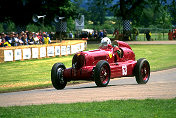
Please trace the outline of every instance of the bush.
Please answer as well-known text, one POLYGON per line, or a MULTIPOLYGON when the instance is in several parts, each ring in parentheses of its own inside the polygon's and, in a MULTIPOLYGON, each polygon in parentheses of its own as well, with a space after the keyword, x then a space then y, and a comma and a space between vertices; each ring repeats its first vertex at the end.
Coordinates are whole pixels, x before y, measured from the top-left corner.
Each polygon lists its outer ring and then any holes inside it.
POLYGON ((0 32, 16 32, 15 24, 11 21, 7 21, 6 23, 0 23, 0 32))
POLYGON ((26 30, 34 32, 38 32, 39 30, 38 26, 37 26, 33 24, 29 24, 29 26, 28 24, 26 30))
POLYGON ((4 32, 3 25, 4 24, 0 23, 0 33, 3 32, 4 32))

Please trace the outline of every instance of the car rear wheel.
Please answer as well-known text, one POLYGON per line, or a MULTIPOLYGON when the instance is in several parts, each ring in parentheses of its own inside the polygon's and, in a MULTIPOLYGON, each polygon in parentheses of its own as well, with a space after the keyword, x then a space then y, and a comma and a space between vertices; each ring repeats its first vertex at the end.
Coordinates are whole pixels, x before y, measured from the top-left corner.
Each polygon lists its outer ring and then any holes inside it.
POLYGON ((66 69, 65 65, 62 63, 55 63, 52 68, 51 73, 51 80, 54 88, 59 89, 57 90, 65 88, 66 84, 67 84, 67 80, 65 78, 64 80, 63 73, 64 69, 66 69))
POLYGON ((94 79, 97 86, 102 87, 106 87, 108 84, 110 80, 110 73, 111 75, 110 71, 110 67, 108 62, 104 60, 99 61, 96 65, 96 66, 94 70, 94 79))
POLYGON ((138 60, 136 65, 135 68, 135 74, 136 80, 138 84, 146 84, 148 82, 150 75, 150 65, 148 61, 144 58, 142 58, 138 60))

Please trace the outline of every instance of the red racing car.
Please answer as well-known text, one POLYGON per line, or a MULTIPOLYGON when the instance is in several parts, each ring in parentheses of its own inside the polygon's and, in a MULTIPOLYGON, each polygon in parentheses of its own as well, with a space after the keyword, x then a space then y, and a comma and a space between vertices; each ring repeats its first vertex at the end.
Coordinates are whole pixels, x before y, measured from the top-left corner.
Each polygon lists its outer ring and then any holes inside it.
POLYGON ((67 82, 71 81, 80 80, 84 80, 95 81, 96 85, 100 87, 104 87, 108 85, 110 78, 123 77, 135 76, 138 84, 145 84, 148 82, 150 75, 150 66, 148 61, 144 58, 138 59, 140 60, 135 61, 135 55, 131 48, 127 43, 120 41, 114 41, 112 45, 103 45, 98 49, 90 51, 82 51, 77 53, 73 56, 72 63, 72 67, 68 68, 67 69, 63 63, 55 63, 52 68, 51 73, 51 80, 54 87, 54 88, 58 89, 62 89, 66 87, 67 82))

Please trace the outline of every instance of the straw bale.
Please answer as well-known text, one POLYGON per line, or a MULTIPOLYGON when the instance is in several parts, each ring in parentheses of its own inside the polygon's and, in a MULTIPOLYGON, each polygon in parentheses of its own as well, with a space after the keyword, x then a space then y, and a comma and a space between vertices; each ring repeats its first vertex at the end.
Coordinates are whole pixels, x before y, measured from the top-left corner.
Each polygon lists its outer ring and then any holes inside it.
POLYGON ((0 63, 4 62, 4 49, 2 48, 0 48, 0 63))
POLYGON ((54 49, 54 55, 52 57, 53 57, 57 56, 61 56, 61 50, 62 52, 61 48, 62 46, 66 46, 66 53, 65 57, 66 56, 68 55, 67 48, 69 45, 70 47, 70 53, 69 51, 70 55, 72 51, 71 50, 71 46, 74 45, 84 43, 84 49, 86 49, 87 41, 83 40, 62 40, 62 42, 59 41, 61 40, 57 40, 56 43, 49 44, 37 45, 24 45, 20 46, 8 47, 1 47, 0 50, 0 63, 4 62, 4 50, 12 50, 13 52, 13 60, 15 60, 15 50, 17 49, 21 49, 21 60, 25 60, 23 58, 23 49, 30 48, 31 53, 30 57, 31 56, 30 60, 31 58, 32 60, 32 54, 35 52, 32 52, 32 48, 38 48, 38 59, 49 57, 50 57, 52 56, 50 56, 47 54, 47 49, 48 47, 52 47, 53 45, 54 49), (45 47, 46 49, 46 55, 45 57, 41 57, 40 52, 41 47, 45 47), (60 46, 60 54, 58 55, 56 55, 55 45, 56 46, 60 46))

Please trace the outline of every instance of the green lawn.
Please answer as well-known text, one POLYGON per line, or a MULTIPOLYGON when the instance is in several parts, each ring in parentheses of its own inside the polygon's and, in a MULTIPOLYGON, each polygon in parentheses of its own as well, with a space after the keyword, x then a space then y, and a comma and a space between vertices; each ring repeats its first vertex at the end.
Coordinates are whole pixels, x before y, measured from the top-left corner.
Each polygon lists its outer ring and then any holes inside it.
MULTIPOLYGON (((152 33, 151 38, 153 40, 162 40, 160 41, 164 40, 168 40, 168 33, 164 33, 164 36, 163 33, 152 33)), ((146 36, 144 33, 140 33, 137 38, 137 41, 144 41, 144 38, 146 42, 146 39, 147 41, 146 36)), ((110 38, 114 38, 113 34, 108 34, 107 36, 110 38)), ((133 34, 131 35, 132 37, 133 39, 133 34)))
POLYGON ((149 61, 151 68, 152 71, 156 71, 165 69, 169 68, 176 67, 176 55, 175 51, 176 49, 176 45, 131 45, 132 48, 135 53, 136 57, 136 60, 140 58, 144 57, 149 61))
POLYGON ((155 100, 151 99, 141 100, 113 100, 102 102, 81 103, 67 104, 58 104, 42 105, 22 106, 4 107, 0 107, 0 117, 3 118, 49 118, 47 117, 54 118, 174 118, 176 115, 176 97, 175 99, 161 100, 155 100))
MULTIPOLYGON (((71 67, 72 54, 71 56, 66 56, 51 58, 36 60, 20 61, 12 62, 0 63, 0 72, 1 70, 0 79, 0 92, 6 92, 22 90, 26 90, 36 88, 46 87, 51 86, 50 75, 51 69, 53 64, 57 62, 61 62, 65 64, 67 68, 68 67, 71 67)), ((136 60, 140 58, 146 58, 150 63, 152 72, 153 71, 160 70, 169 68, 176 67, 176 52, 175 54, 176 45, 131 45, 132 48, 135 53, 136 57, 136 60)), ((89 44, 88 46, 88 50, 90 50, 98 48, 98 44, 89 44)))
MULTIPOLYGON (((151 38, 153 40, 168 40, 168 33, 164 33, 164 36, 163 33, 152 33, 151 38)), ((144 38, 146 42, 146 39, 147 41, 146 36, 144 33, 140 33, 138 36, 137 40, 140 41, 144 41, 144 38)))

